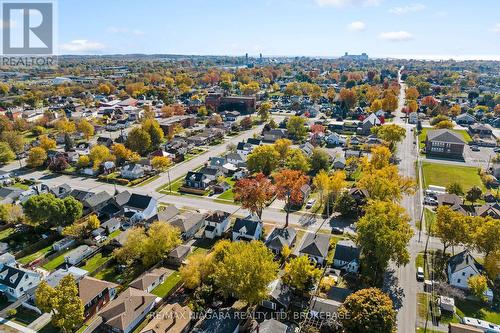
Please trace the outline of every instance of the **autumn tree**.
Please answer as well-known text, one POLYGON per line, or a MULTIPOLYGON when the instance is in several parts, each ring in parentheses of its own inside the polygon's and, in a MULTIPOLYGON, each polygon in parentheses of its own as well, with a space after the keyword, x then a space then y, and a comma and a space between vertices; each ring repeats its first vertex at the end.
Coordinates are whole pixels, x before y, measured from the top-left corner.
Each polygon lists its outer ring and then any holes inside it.
POLYGON ((129 133, 126 142, 126 147, 139 154, 143 156, 150 151, 150 146, 151 148, 152 142, 151 137, 149 133, 143 129, 139 127, 134 127, 129 133))
POLYGON ((401 176, 396 165, 390 165, 376 170, 370 163, 370 166, 364 168, 360 178, 357 183, 358 187, 367 190, 370 198, 378 200, 400 200, 403 194, 410 194, 414 193, 415 187, 415 183, 412 178, 401 176))
POLYGON ((0 142, 0 163, 4 163, 3 164, 8 162, 16 157, 14 153, 10 147, 8 143, 4 142, 0 142))
POLYGON ((303 140, 306 137, 307 133, 307 129, 305 126, 305 122, 306 124, 305 118, 298 116, 293 116, 288 119, 287 127, 288 133, 293 139, 299 141, 303 140))
POLYGON ((288 285, 299 290, 306 290, 312 286, 318 280, 321 275, 321 270, 317 268, 315 264, 311 262, 308 256, 303 255, 290 260, 289 262, 285 264, 285 273, 283 277, 283 281, 288 285))
POLYGON ((407 247, 408 243, 412 236, 413 232, 409 224, 410 220, 404 208, 390 201, 379 201, 375 200, 370 202, 365 210, 365 215, 358 220, 357 224, 357 236, 356 240, 361 252, 361 265, 363 274, 375 285, 380 285, 383 279, 383 275, 391 260, 398 266, 405 265, 409 262, 409 255, 407 247))
POLYGON ((275 141, 274 145, 273 145, 275 150, 279 153, 281 165, 285 165, 284 164, 288 155, 289 150, 292 145, 292 141, 288 139, 284 138, 275 141))
POLYGON ((78 131, 80 131, 84 136, 87 141, 94 136, 94 134, 95 130, 93 125, 85 119, 82 119, 78 122, 77 127, 78 131))
POLYGON ((200 286, 213 272, 214 265, 213 258, 211 254, 198 253, 190 256, 188 262, 184 265, 180 267, 179 272, 184 283, 186 287, 190 289, 194 289, 200 286))
POLYGON ((257 112, 262 122, 264 122, 268 120, 269 118, 269 113, 272 107, 272 104, 269 102, 263 102, 258 109, 257 112))
POLYGON ((237 181, 234 187, 234 200, 242 205, 243 208, 247 209, 256 214, 261 218, 262 216, 262 212, 267 203, 273 198, 275 189, 273 185, 269 179, 262 173, 257 173, 254 177, 241 179, 237 181))
POLYGON ((278 167, 280 158, 279 154, 272 145, 262 145, 257 147, 247 156, 247 165, 249 170, 254 173, 258 172, 262 172, 263 174, 268 175, 272 172, 278 167))
POLYGON ((46 151, 51 150, 56 148, 56 141, 52 139, 45 135, 44 135, 39 138, 39 147, 43 148, 46 151))
POLYGON ((310 162, 309 158, 305 155, 301 149, 295 148, 291 148, 288 152, 285 164, 284 166, 289 169, 295 170, 299 170, 304 172, 308 172, 310 168, 310 162))
POLYGON ((436 213, 436 219, 434 225, 434 233, 441 241, 443 245, 443 253, 445 253, 447 248, 451 246, 457 246, 465 241, 465 236, 467 232, 467 226, 465 222, 465 218, 458 213, 454 211, 448 206, 443 205, 437 208, 436 213))
POLYGON ((407 87, 405 93, 406 91, 406 96, 405 94, 406 99, 411 100, 417 100, 419 96, 419 94, 418 90, 414 87, 407 87))
POLYGON ((70 134, 75 132, 76 131, 76 127, 75 123, 71 121, 66 118, 61 118, 61 119, 55 122, 54 126, 56 129, 58 131, 62 133, 68 133, 70 134))
POLYGON ((36 306, 44 312, 51 313, 51 321, 54 326, 59 328, 63 332, 71 332, 82 325, 84 320, 84 307, 80 298, 77 284, 74 278, 70 273, 60 280, 59 284, 54 288, 48 285, 46 281, 41 282, 38 287, 35 294, 36 306))
POLYGON ((482 252, 487 256, 495 252, 500 251, 500 220, 492 217, 491 216, 481 217, 478 216, 473 218, 471 222, 468 223, 470 232, 472 238, 470 243, 477 249, 482 252))
POLYGON ((325 197, 328 197, 329 192, 330 188, 330 177, 326 171, 321 169, 313 179, 313 185, 319 193, 320 195, 320 205, 322 206, 324 202, 325 197))
POLYGON ((0 221, 3 223, 8 224, 12 224, 20 222, 24 219, 23 210, 22 212, 22 207, 16 204, 0 204, 0 221))
POLYGON ((345 105, 348 110, 350 110, 356 105, 357 101, 357 96, 354 90, 344 88, 340 90, 340 99, 345 105))
POLYGON ((136 153, 129 149, 125 147, 125 145, 118 143, 116 143, 111 146, 112 153, 115 156, 117 160, 117 164, 119 165, 123 164, 124 161, 132 161, 132 162, 140 160, 140 156, 136 153))
POLYGON ((384 111, 389 112, 393 112, 397 109, 398 105, 398 99, 394 94, 390 93, 389 93, 383 98, 382 103, 382 107, 384 111))
MULTIPOLYGON (((28 157, 26 161, 28 167, 32 168, 36 168, 43 165, 46 159, 47 159, 47 155, 46 151, 42 148, 38 147, 34 147, 32 148, 31 148, 28 154, 28 157)), ((1 150, 1 142, 0 144, 0 152, 1 150)))
POLYGON ((91 148, 89 155, 89 157, 93 163, 93 170, 97 170, 103 162, 110 161, 114 161, 115 157, 106 146, 102 145, 96 145, 91 148))
POLYGON ((235 242, 226 244, 224 249, 218 253, 213 276, 216 286, 227 296, 232 295, 252 305, 256 305, 268 297, 268 285, 277 277, 278 267, 278 263, 274 261, 274 256, 270 250, 260 241, 253 241, 249 242, 235 242))
POLYGON ((145 132, 149 134, 150 140, 151 140, 150 149, 156 149, 162 142, 164 138, 164 134, 157 120, 151 119, 146 119, 142 124, 142 128, 145 132))
POLYGON ((165 156, 156 156, 152 158, 151 163, 152 166, 156 171, 161 172, 165 171, 172 165, 172 161, 169 157, 165 156))
POLYGON ((467 284, 472 294, 479 299, 483 301, 486 299, 485 295, 484 295, 488 288, 486 276, 482 275, 473 275, 475 276, 470 276, 467 281, 467 284))
POLYGON ((274 180, 276 187, 276 193, 278 200, 285 200, 286 212, 286 217, 285 228, 288 227, 290 210, 292 205, 296 205, 301 204, 304 199, 302 191, 302 187, 308 183, 309 179, 304 173, 303 171, 286 169, 283 169, 273 175, 274 180))
POLYGON ((388 125, 380 126, 372 128, 372 132, 376 134, 378 138, 379 138, 387 142, 391 151, 394 152, 396 147, 396 144, 402 140, 406 136, 406 132, 405 128, 395 124, 390 124, 388 125))
POLYGON ((371 333, 388 333, 395 332, 396 328, 396 311, 394 310, 393 303, 388 295, 384 293, 379 289, 375 288, 362 289, 348 296, 338 310, 338 317, 346 333, 356 333, 360 332, 371 333))
POLYGON ((12 151, 16 154, 18 154, 24 151, 24 145, 25 145, 23 136, 18 133, 14 131, 4 131, 0 136, 0 141, 3 141, 7 143, 12 151))

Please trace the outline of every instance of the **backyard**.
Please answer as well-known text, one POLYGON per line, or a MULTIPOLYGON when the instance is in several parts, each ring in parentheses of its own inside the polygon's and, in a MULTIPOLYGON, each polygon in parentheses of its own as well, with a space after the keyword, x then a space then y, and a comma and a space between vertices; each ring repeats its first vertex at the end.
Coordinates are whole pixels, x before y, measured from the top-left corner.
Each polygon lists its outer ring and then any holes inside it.
POLYGON ((166 296, 174 287, 178 285, 178 284, 181 280, 181 277, 179 272, 175 271, 171 275, 167 277, 163 283, 152 290, 152 294, 162 298, 166 296))
POLYGON ((113 259, 112 258, 111 254, 106 255, 101 252, 99 252, 93 256, 86 261, 85 265, 80 268, 89 271, 87 272, 92 272, 94 271, 105 263, 109 260, 113 259))
POLYGON ((70 249, 69 249, 65 251, 42 266, 43 268, 50 271, 54 270, 64 263, 64 258, 67 253, 70 249))
POLYGON ((474 167, 453 165, 447 164, 424 162, 422 166, 423 170, 424 186, 425 190, 430 185, 443 186, 445 187, 452 183, 456 182, 460 184, 465 192, 473 186, 479 186, 484 192, 485 188, 478 173, 478 168, 474 167))
POLYGON ((31 254, 26 256, 19 259, 17 260, 22 264, 28 264, 33 261, 41 257, 46 255, 50 252, 52 251, 52 244, 51 244, 31 254))

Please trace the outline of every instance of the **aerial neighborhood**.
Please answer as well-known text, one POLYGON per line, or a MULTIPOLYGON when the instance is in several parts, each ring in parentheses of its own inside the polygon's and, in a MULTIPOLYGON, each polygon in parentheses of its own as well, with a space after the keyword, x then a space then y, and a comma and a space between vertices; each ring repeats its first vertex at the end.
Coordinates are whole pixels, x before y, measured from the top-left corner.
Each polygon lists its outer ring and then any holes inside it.
POLYGON ((347 53, 341 58, 158 56, 60 57, 57 70, 1 70, 0 82, 0 332, 232 333, 237 332, 408 332, 407 325, 419 332, 500 332, 500 196, 500 64, 493 61, 432 61, 375 59, 347 53))

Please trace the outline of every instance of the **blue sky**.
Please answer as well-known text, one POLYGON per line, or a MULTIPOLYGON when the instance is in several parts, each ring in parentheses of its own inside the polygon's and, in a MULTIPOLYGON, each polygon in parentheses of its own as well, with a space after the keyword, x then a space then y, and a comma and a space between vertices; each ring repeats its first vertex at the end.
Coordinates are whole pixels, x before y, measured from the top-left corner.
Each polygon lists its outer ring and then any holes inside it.
POLYGON ((376 0, 144 0, 140 1, 124 0, 58 0, 58 41, 60 54, 168 53, 173 54, 241 55, 247 52, 251 55, 257 55, 261 52, 266 55, 339 56, 345 52, 354 53, 366 52, 371 56, 378 57, 455 58, 460 59, 479 58, 500 60, 500 0, 440 0, 424 1, 376 0))

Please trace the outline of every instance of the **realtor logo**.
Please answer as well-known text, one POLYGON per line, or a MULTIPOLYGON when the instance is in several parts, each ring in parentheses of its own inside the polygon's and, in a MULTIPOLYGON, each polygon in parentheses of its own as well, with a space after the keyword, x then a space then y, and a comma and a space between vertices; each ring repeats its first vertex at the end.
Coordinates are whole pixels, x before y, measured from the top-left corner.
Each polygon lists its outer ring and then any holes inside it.
POLYGON ((54 33, 54 10, 52 2, 4 2, 2 5, 2 19, 3 55, 53 55, 54 33))

